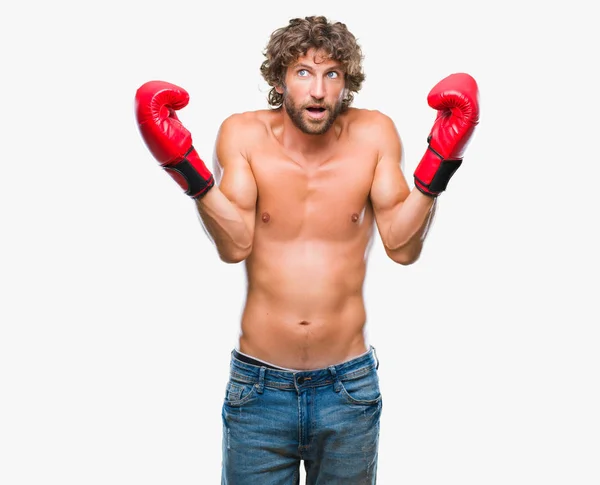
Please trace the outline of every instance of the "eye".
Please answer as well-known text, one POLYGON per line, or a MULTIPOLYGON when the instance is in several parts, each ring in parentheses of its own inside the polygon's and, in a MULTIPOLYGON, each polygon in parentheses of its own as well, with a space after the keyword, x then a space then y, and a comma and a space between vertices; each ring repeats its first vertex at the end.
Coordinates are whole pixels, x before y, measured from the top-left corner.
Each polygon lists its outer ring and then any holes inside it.
POLYGON ((331 71, 327 73, 327 76, 331 79, 335 79, 339 77, 339 73, 336 71, 331 71))
POLYGON ((300 69, 297 73, 299 76, 304 77, 307 75, 308 75, 308 73, 306 69, 300 69))

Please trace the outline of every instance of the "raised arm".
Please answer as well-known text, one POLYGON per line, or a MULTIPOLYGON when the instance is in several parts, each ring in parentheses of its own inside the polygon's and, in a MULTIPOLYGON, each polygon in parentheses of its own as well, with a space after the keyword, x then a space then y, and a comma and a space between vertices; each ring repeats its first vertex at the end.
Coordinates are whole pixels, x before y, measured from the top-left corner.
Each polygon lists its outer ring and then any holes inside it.
POLYGON ((390 118, 382 114, 376 122, 377 128, 376 133, 379 150, 379 157, 375 172, 370 195, 379 232, 387 255, 395 262, 405 265, 411 264, 417 260, 421 253, 423 244, 428 232, 435 210, 435 199, 427 196, 416 189, 410 190, 402 170, 402 163, 403 151, 401 141, 394 124, 390 118))
POLYGON ((199 216, 206 231, 212 239, 222 260, 229 263, 235 263, 244 260, 252 251, 255 224, 257 193, 257 186, 245 153, 246 141, 252 134, 252 129, 244 119, 244 115, 233 115, 225 120, 220 128, 215 145, 214 170, 218 186, 213 187, 204 197, 196 201, 199 216))
POLYGON ((203 226, 215 244, 222 260, 229 263, 240 262, 250 254, 252 247, 257 189, 250 167, 245 157, 244 148, 250 134, 242 115, 234 115, 223 122, 216 143, 215 170, 220 181, 220 186, 215 185, 215 178, 194 148, 191 134, 178 119, 176 111, 185 107, 189 101, 189 95, 183 88, 164 81, 148 81, 137 90, 135 100, 135 113, 141 135, 149 150, 162 167, 196 203, 203 226))
POLYGON ((378 224, 388 255, 397 262, 407 265, 415 261, 419 256, 435 210, 435 200, 446 188, 449 181, 462 162, 464 153, 479 121, 479 93, 476 81, 467 73, 455 73, 443 79, 433 87, 428 96, 428 104, 438 112, 428 138, 428 147, 414 173, 415 188, 409 194, 406 182, 400 170, 402 152, 399 137, 392 122, 387 118, 382 122, 381 137, 377 140, 381 149, 372 190, 372 197, 378 224))

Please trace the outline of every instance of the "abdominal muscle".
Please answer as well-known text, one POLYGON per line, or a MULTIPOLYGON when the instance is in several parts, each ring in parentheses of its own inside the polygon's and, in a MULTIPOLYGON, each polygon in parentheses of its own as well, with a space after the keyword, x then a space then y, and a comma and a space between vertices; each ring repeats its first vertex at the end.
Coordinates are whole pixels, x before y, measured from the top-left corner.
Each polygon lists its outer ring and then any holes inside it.
POLYGON ((317 369, 341 363, 368 351, 364 336, 364 328, 366 316, 362 291, 366 268, 364 238, 347 241, 326 241, 295 240, 291 241, 271 240, 266 241, 259 238, 251 255, 246 262, 248 277, 248 291, 242 318, 239 349, 242 353, 281 367, 302 370, 317 369))

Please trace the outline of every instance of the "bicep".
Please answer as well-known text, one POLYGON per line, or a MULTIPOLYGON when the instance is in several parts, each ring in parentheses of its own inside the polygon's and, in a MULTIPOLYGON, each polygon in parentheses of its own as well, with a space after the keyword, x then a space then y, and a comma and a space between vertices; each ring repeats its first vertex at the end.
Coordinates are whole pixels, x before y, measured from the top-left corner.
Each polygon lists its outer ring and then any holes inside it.
MULTIPOLYGON (((214 176, 221 192, 235 205, 251 228, 254 227, 255 214, 257 197, 257 188, 253 173, 244 151, 243 136, 235 136, 232 132, 237 127, 232 127, 230 121, 226 120, 221 127, 216 141, 213 162, 214 176)), ((234 131, 243 130, 242 127, 234 131)))
POLYGON ((377 223, 380 229, 388 226, 393 213, 409 195, 410 190, 402 169, 403 163, 403 147, 399 136, 391 120, 386 125, 382 131, 382 136, 380 140, 378 160, 371 189, 370 197, 377 223))

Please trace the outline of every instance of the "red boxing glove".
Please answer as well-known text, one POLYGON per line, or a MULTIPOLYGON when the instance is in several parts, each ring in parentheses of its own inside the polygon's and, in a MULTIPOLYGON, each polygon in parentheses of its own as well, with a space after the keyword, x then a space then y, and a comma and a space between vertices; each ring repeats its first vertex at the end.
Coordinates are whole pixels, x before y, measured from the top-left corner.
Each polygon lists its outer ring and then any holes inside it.
POLYGON ((479 121, 479 95, 477 83, 470 75, 463 73, 456 73, 445 78, 435 85, 428 95, 428 104, 433 108, 438 110, 437 116, 428 138, 428 149, 422 158, 414 173, 415 186, 424 194, 435 197, 445 190, 449 180, 462 163, 464 152, 479 121))
POLYGON ((189 96, 185 90, 175 85, 161 81, 149 81, 141 86, 136 92, 135 101, 135 113, 141 135, 149 150, 161 165, 181 187, 186 194, 194 198, 201 198, 215 185, 213 176, 197 153, 193 146, 190 132, 184 127, 176 116, 175 111, 183 108, 188 104, 189 96))

